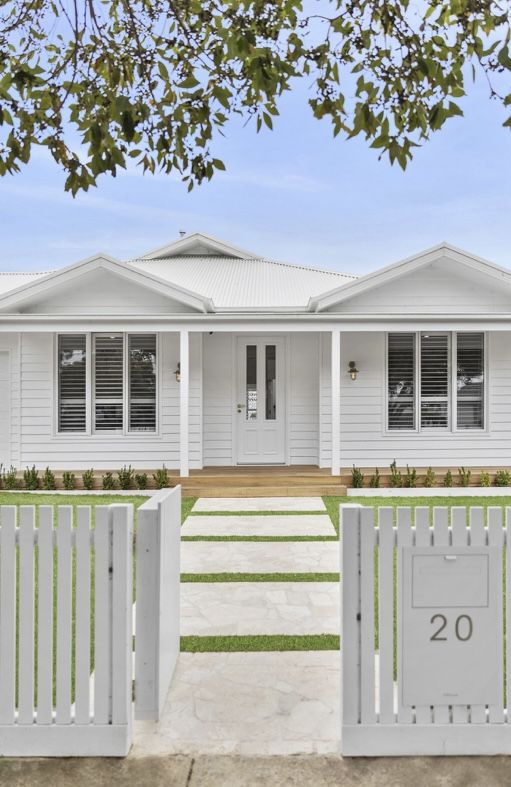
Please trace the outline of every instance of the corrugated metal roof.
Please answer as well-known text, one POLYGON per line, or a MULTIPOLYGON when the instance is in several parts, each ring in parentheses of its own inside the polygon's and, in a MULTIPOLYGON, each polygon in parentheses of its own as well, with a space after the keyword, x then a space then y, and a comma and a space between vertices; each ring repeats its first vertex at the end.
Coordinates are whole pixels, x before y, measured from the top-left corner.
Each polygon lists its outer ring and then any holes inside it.
POLYGON ((357 276, 330 271, 321 270, 260 258, 245 259, 229 257, 186 255, 188 256, 153 259, 137 259, 129 261, 128 265, 156 276, 211 299, 216 308, 234 309, 239 308, 305 308, 310 298, 353 281, 357 276))
POLYGON ((35 280, 41 279, 49 274, 51 272, 48 271, 44 272, 0 272, 0 295, 14 290, 35 280))

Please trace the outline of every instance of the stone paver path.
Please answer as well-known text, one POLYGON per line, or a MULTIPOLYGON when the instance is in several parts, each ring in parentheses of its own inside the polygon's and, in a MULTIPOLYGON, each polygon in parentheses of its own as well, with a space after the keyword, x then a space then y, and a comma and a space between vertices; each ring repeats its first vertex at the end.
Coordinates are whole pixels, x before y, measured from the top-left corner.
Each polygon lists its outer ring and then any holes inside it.
POLYGON ((182 532, 184 536, 285 536, 293 537, 298 536, 335 536, 335 530, 329 516, 325 514, 290 514, 286 515, 229 515, 225 516, 217 515, 206 516, 202 515, 189 515, 183 525, 182 532))
POLYGON ((183 583, 181 590, 181 632, 183 636, 195 634, 204 636, 221 635, 245 635, 276 634, 289 635, 334 634, 339 632, 339 583, 317 582, 215 582, 211 583, 183 583))
POLYGON ((337 542, 321 541, 272 542, 238 541, 219 541, 215 542, 183 541, 181 547, 181 572, 190 574, 231 573, 339 573, 339 551, 337 542))
POLYGON ((251 511, 255 512, 268 511, 293 511, 297 512, 322 511, 327 510, 321 497, 288 498, 284 497, 269 497, 255 498, 245 497, 243 498, 199 498, 195 503, 192 509, 193 512, 226 512, 251 511))
POLYGON ((298 652, 222 653, 182 653, 159 725, 137 721, 135 728, 134 756, 170 753, 220 753, 263 754, 338 753, 340 748, 340 702, 340 658, 336 651, 302 651, 298 652))
MULTIPOLYGON (((288 647, 288 641, 279 640, 279 636, 292 636, 294 644, 300 636, 339 634, 339 582, 320 575, 339 573, 339 546, 334 527, 321 498, 200 499, 182 527, 182 537, 195 536, 197 540, 183 540, 181 571, 196 578, 181 584, 181 634, 195 638, 208 637, 208 648, 216 637, 244 637, 245 652, 182 652, 160 723, 139 722, 136 726, 135 754, 188 753, 296 754, 305 753, 335 753, 339 751, 339 727, 340 661, 338 651, 250 651, 250 636, 271 637, 272 646, 288 647), (258 581, 240 581, 236 574, 261 575, 258 581), (283 536, 290 540, 250 541, 250 535, 262 538, 283 536), (312 581, 298 581, 301 577, 275 579, 275 575, 308 575, 312 581), (213 574, 230 574, 229 580, 211 581, 213 574), (224 536, 224 541, 207 541, 207 536, 224 536)), ((228 647, 234 640, 216 640, 216 648, 228 647)))

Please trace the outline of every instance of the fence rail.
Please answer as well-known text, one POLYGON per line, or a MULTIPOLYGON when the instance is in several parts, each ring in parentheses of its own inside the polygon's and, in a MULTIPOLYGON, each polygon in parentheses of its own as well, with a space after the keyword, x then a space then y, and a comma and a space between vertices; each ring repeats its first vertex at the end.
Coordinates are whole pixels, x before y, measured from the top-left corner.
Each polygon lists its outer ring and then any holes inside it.
POLYGON ((132 634, 132 556, 133 506, 121 504, 95 507, 95 524, 88 506, 57 506, 0 506, 0 756, 122 756, 129 751, 132 731, 131 688, 132 634))
MULTIPOLYGON (((511 587, 511 508, 489 507, 486 522, 484 509, 459 507, 447 508, 378 508, 341 505, 342 622, 341 627, 342 673, 342 747, 344 755, 457 754, 494 754, 511 752, 511 605, 508 598, 511 587), (406 649, 404 617, 407 613, 404 601, 411 554, 438 555, 488 555, 496 557, 488 581, 495 608, 495 634, 502 647, 494 651, 486 649, 480 668, 482 675, 492 675, 500 680, 497 701, 474 704, 405 704, 402 697, 405 674, 404 654, 406 649)), ((461 629, 455 634, 460 643, 469 638, 461 629)), ((460 609, 463 625, 467 625, 467 610, 460 609)), ((468 577, 466 591, 473 594, 468 577)), ((430 665, 422 664, 425 674, 430 665)), ((442 635, 441 647, 447 648, 442 635)), ((439 614, 440 625, 445 615, 439 614)), ((465 669, 460 659, 459 670, 465 669)))

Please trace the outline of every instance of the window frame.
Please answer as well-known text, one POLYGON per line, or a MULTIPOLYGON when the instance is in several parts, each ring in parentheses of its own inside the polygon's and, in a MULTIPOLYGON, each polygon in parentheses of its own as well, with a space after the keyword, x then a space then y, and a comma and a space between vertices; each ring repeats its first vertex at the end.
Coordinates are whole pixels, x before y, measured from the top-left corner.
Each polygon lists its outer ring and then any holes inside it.
POLYGON ((128 437, 135 439, 160 438, 160 400, 161 370, 160 354, 161 350, 160 341, 160 333, 153 331, 135 331, 131 332, 121 331, 100 331, 96 332, 74 331, 60 331, 54 334, 53 352, 54 410, 54 423, 53 434, 61 439, 75 440, 81 437, 93 437, 99 440, 110 440, 116 437, 128 437), (95 365, 94 338, 97 334, 110 336, 117 335, 123 337, 123 428, 116 430, 95 430, 94 425, 95 391, 95 365), (59 422, 58 355, 59 336, 84 334, 86 338, 86 430, 78 432, 60 431, 59 422), (138 334, 147 333, 156 336, 156 370, 155 393, 155 430, 130 430, 129 425, 129 375, 128 336, 138 334))
POLYGON ((488 389, 489 362, 488 353, 488 335, 486 331, 471 330, 461 331, 412 331, 385 331, 384 361, 384 435, 395 438, 399 435, 415 436, 419 434, 433 435, 452 434, 468 436, 488 434, 488 389), (439 335, 448 336, 449 350, 449 368, 448 383, 449 387, 448 402, 448 427, 421 427, 421 336, 426 333, 432 335, 439 335), (395 429, 389 428, 388 415, 389 411, 388 369, 389 333, 413 333, 415 337, 415 364, 414 397, 415 427, 411 429, 395 429), (483 427, 458 428, 457 423, 457 340, 458 334, 477 333, 483 335, 483 427))

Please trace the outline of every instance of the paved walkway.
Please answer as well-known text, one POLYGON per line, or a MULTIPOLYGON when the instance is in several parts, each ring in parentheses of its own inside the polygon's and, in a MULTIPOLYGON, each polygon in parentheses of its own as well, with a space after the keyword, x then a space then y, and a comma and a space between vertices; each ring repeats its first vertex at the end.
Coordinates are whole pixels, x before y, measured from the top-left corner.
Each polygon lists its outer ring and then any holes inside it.
MULTIPOLYGON (((334 527, 321 498, 244 498, 236 499, 200 499, 182 527, 182 573, 195 576, 195 580, 181 583, 181 634, 190 637, 285 636, 335 635, 339 633, 339 546, 334 527), (241 581, 239 574, 257 575, 257 581, 241 581), (283 538, 287 540, 242 540, 254 538, 261 539, 283 538), (221 581, 213 581, 215 574, 222 574, 221 581)), ((256 651, 245 639, 246 652, 182 652, 160 724, 136 723, 134 756, 169 753, 266 755, 271 754, 334 754, 340 751, 340 660, 338 650, 256 651)))

